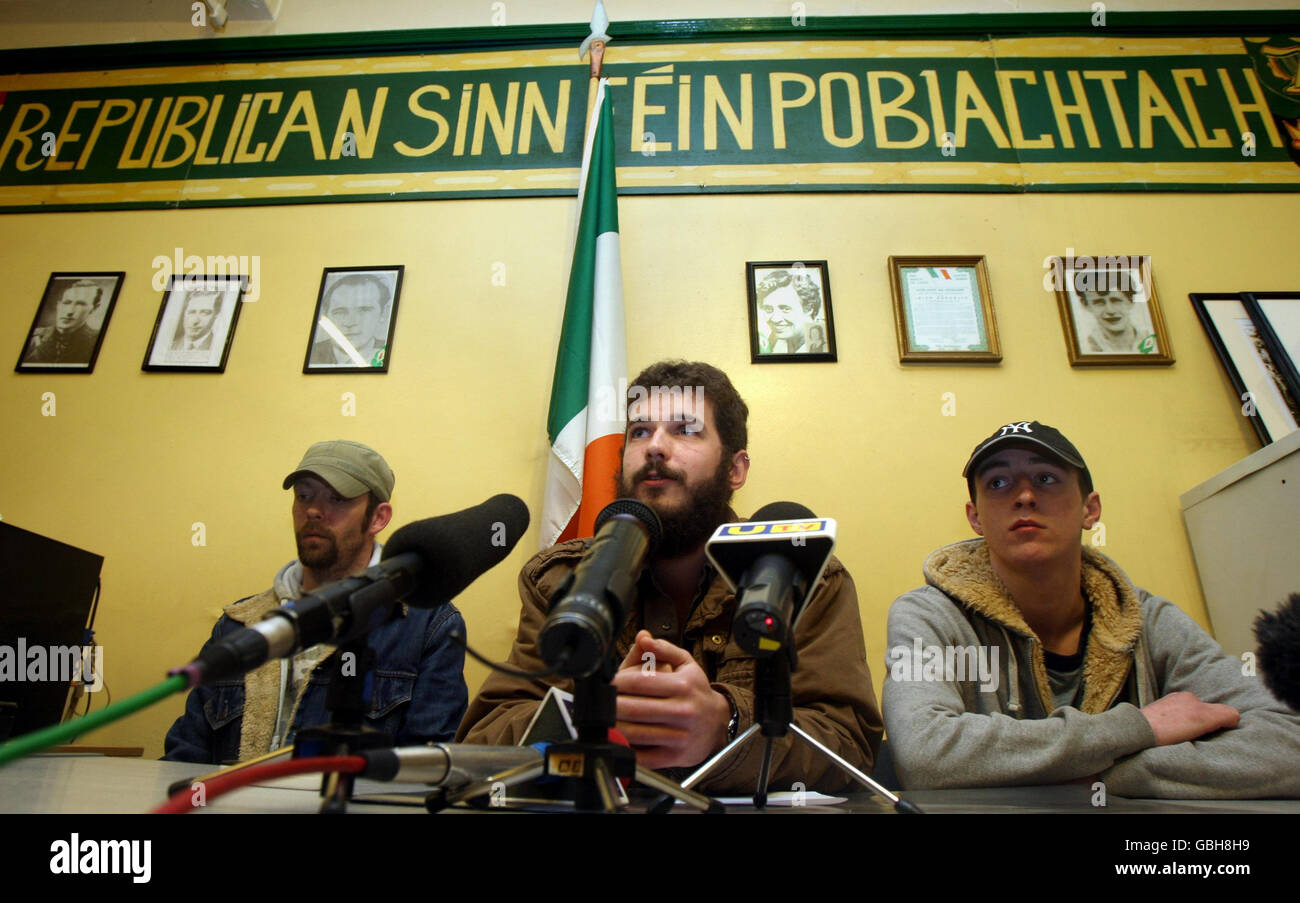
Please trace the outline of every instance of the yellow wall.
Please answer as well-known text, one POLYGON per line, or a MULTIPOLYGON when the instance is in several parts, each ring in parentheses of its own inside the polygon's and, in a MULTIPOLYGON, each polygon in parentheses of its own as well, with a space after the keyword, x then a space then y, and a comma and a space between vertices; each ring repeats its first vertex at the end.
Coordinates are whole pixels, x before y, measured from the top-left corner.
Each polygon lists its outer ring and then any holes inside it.
MULTIPOLYGON (((633 370, 667 355, 709 360, 727 371, 751 406, 751 479, 735 501, 741 513, 778 499, 794 499, 839 520, 839 554, 856 578, 871 665, 880 682, 886 612, 893 598, 920 583, 920 560, 939 544, 967 537, 960 470, 973 444, 1010 419, 1040 419, 1064 430, 1086 454, 1103 499, 1107 549, 1139 584, 1170 597, 1204 625, 1205 611, 1179 510, 1179 494, 1254 450, 1257 445, 1188 302, 1187 292, 1286 288, 1294 283, 1289 242, 1271 224, 1289 221, 1294 199, 1284 195, 840 195, 624 197, 620 205, 629 362, 633 370), (1149 253, 1177 361, 1172 367, 1071 370, 1053 296, 1042 289, 1042 260, 1070 247, 1081 253, 1149 253), (986 254, 1005 357, 1000 366, 899 365, 886 267, 889 254, 986 254), (840 360, 837 364, 750 365, 743 263, 783 258, 828 259, 840 360), (944 392, 956 393, 956 416, 941 415, 944 392)), ((118 699, 152 685, 196 652, 224 604, 267 588, 275 570, 293 556, 289 494, 278 485, 311 441, 339 436, 372 443, 396 471, 395 525, 457 509, 509 490, 539 511, 546 450, 545 418, 575 213, 573 199, 507 199, 263 208, 0 216, 8 292, 0 319, 0 350, 15 361, 51 270, 125 270, 127 275, 94 375, 0 373, 0 518, 106 556, 98 629, 110 690, 118 699), (139 369, 161 297, 151 286, 152 260, 179 247, 187 254, 261 255, 262 295, 243 309, 225 375, 145 373, 139 369), (397 263, 407 266, 390 374, 303 376, 301 365, 322 267, 397 263), (56 416, 41 416, 44 392, 56 393, 56 416), (356 393, 356 416, 342 415, 343 392, 356 393), (206 526, 206 547, 190 542, 196 521, 206 526), (491 284, 496 263, 505 264, 506 286, 491 284)), ((538 542, 535 524, 511 556, 459 598, 475 646, 497 659, 508 651, 519 609, 514 577, 538 542)), ((152 757, 183 701, 178 697, 94 734, 86 742, 143 746, 152 757)), ((473 693, 486 671, 471 663, 466 676, 473 693)))

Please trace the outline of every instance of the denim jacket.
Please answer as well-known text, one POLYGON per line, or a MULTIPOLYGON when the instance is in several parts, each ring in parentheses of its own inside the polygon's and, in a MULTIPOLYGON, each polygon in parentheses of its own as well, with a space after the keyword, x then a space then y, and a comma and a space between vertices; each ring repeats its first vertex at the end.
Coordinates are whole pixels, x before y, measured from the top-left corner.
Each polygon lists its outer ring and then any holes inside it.
MULTIPOLYGON (((369 633, 368 644, 375 653, 375 665, 367 679, 365 725, 384 731, 399 746, 451 740, 467 707, 463 647, 448 638, 452 630, 466 631, 463 618, 451 602, 432 609, 400 608, 391 620, 369 633)), ((276 659, 239 678, 196 687, 189 694, 185 711, 166 734, 164 759, 205 763, 222 763, 250 758, 267 750, 279 706, 280 662, 276 659)), ((326 701, 335 650, 314 669, 294 711, 287 743, 291 743, 299 730, 330 722, 326 701)), ((279 602, 273 589, 233 604, 218 621, 205 647, 257 620, 279 602)))

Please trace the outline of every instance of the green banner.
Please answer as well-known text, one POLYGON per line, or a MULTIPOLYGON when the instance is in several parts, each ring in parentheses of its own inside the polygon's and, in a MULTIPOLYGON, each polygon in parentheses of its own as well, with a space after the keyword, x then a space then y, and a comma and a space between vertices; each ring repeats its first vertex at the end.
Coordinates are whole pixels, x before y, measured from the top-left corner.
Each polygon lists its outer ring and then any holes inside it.
MULTIPOLYGON (((1300 49, 1294 42, 1208 38, 1075 40, 1081 52, 1063 56, 1064 40, 1039 38, 968 42, 777 42, 611 48, 608 57, 621 193, 825 190, 1298 190, 1300 175, 1287 150, 1296 139, 1269 106, 1300 105, 1295 72, 1300 49)), ((0 210, 275 203, 344 200, 575 193, 591 83, 582 65, 558 64, 553 50, 518 50, 453 56, 257 63, 0 77, 0 210)))

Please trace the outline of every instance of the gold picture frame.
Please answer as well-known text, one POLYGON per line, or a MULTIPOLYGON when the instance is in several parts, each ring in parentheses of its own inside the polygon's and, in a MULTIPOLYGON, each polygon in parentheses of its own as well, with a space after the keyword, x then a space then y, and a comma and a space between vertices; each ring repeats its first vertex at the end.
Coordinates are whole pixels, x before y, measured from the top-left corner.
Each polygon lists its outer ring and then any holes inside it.
POLYGON ((900 362, 998 363, 1002 357, 985 256, 890 256, 888 260, 900 362))

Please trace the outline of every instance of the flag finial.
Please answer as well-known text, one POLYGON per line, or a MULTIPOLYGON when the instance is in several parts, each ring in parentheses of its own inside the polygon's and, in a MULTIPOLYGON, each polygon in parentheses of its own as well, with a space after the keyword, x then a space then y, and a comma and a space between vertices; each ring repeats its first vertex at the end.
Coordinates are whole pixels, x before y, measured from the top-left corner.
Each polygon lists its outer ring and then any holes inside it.
POLYGON ((591 60, 591 77, 600 77, 602 73, 603 55, 606 43, 610 40, 609 36, 606 32, 609 22, 602 0, 596 0, 595 6, 590 25, 590 33, 581 44, 579 50, 579 59, 585 58, 590 50, 591 60))

